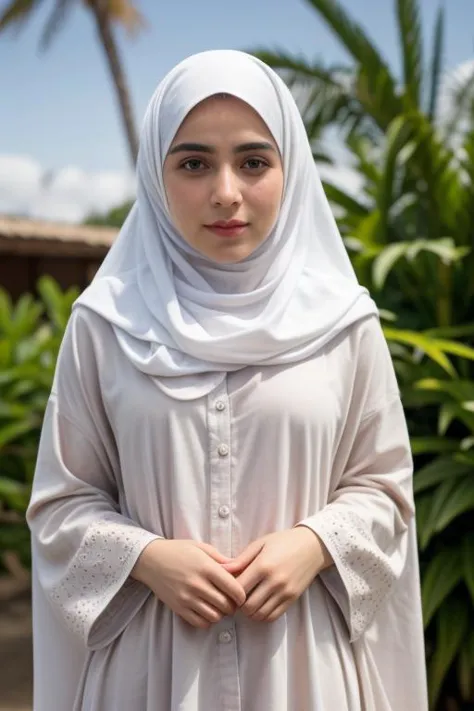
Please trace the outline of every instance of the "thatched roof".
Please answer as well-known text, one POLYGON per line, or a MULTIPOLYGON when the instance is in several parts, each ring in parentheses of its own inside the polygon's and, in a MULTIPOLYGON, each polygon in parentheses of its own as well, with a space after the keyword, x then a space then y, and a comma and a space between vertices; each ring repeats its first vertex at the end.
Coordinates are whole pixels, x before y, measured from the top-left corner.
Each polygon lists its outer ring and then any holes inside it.
POLYGON ((0 254, 41 255, 47 254, 53 256, 102 257, 109 249, 118 233, 117 229, 113 228, 93 226, 66 224, 5 216, 0 215, 0 254))

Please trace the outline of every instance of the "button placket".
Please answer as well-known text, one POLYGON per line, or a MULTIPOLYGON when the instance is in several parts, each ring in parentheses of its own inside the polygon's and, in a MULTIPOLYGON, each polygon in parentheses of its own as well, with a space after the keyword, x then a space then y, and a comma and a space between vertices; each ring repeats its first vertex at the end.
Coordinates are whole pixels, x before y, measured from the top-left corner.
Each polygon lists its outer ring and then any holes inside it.
MULTIPOLYGON (((232 454, 230 408, 228 404, 227 385, 227 377, 224 382, 208 396, 208 413, 207 418, 209 443, 210 541, 223 555, 232 556, 232 454)), ((224 708, 229 711, 241 711, 241 703, 237 649, 236 630, 233 618, 225 618, 214 629, 219 664, 220 690, 219 694, 224 708)))
POLYGON ((208 397, 208 426, 210 461, 210 541, 224 555, 232 556, 232 522, 231 518, 232 506, 232 457, 230 411, 228 403, 227 378, 208 397))

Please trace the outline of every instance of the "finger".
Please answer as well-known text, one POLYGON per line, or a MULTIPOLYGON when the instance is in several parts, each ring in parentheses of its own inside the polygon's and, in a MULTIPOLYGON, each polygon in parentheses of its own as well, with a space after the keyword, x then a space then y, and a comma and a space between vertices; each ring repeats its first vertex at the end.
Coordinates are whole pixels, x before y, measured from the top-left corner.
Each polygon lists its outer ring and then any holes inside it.
POLYGON ((240 555, 229 562, 224 564, 223 567, 229 572, 235 575, 247 568, 259 554, 264 546, 264 542, 261 540, 257 540, 248 546, 240 555))
POLYGON ((279 604, 272 610, 262 609, 262 621, 269 622, 273 622, 280 618, 288 610, 291 605, 291 601, 286 601, 279 604))
POLYGON ((257 614, 264 606, 270 605, 273 610, 275 606, 279 601, 275 603, 275 595, 272 591, 269 585, 264 582, 256 587, 248 597, 241 609, 246 616, 258 619, 257 614))
POLYGON ((217 562, 223 564, 227 564, 232 561, 232 558, 225 556, 219 552, 216 548, 209 544, 201 542, 196 542, 195 545, 206 553, 217 562))
POLYGON ((210 626, 210 622, 194 611, 190 609, 185 609, 178 613, 181 618, 186 622, 193 627, 201 629, 208 629, 210 626))
POLYGON ((208 579, 225 595, 235 602, 238 607, 239 607, 245 602, 246 594, 242 585, 229 573, 219 566, 215 566, 208 572, 208 579))
POLYGON ((201 599, 196 599, 192 604, 192 610, 209 623, 214 624, 220 621, 224 615, 216 609, 205 601, 201 599))
POLYGON ((264 581, 267 576, 257 557, 235 580, 244 588, 247 598, 255 588, 264 581))
POLYGON ((201 598, 224 615, 233 615, 236 609, 236 605, 235 601, 230 599, 214 586, 204 590, 200 594, 201 598))

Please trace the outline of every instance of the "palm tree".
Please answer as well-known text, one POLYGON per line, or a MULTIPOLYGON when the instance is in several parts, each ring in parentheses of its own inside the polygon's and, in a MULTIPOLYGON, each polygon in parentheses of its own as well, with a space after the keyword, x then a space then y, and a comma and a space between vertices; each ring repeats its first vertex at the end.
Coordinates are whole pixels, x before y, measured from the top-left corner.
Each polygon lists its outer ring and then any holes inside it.
MULTIPOLYGON (((131 161, 134 167, 138 151, 138 137, 131 106, 130 96, 120 55, 114 34, 114 26, 121 25, 131 34, 140 28, 143 24, 143 18, 131 0, 82 0, 82 4, 92 13, 101 44, 104 50, 117 96, 131 161)), ((20 26, 31 17, 33 11, 43 4, 43 0, 12 0, 0 16, 0 31, 13 26, 20 26)), ((54 5, 44 27, 40 42, 40 48, 46 49, 55 35, 62 26, 74 4, 75 0, 55 0, 54 5)))
POLYGON ((474 101, 474 71, 472 63, 467 63, 448 79, 443 81, 442 60, 443 56, 444 10, 439 6, 430 59, 425 63, 423 53, 423 39, 418 0, 394 0, 395 17, 402 57, 402 79, 398 79, 377 47, 365 31, 336 0, 305 0, 327 25, 351 57, 352 65, 327 65, 317 60, 310 62, 282 51, 273 52, 262 49, 250 50, 279 72, 296 94, 304 117, 310 139, 319 142, 327 126, 334 125, 342 129, 343 135, 362 134, 375 142, 382 138, 391 122, 403 112, 411 109, 422 111, 430 122, 436 124, 449 141, 466 125, 466 117, 473 113, 474 101))

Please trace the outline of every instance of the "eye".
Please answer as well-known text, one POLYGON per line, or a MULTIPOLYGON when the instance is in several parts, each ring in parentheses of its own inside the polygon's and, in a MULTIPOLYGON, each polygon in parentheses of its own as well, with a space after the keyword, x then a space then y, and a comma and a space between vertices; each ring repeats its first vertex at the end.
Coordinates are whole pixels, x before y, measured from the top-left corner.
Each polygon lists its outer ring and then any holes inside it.
POLYGON ((268 167, 268 163, 267 163, 263 160, 259 158, 249 158, 244 162, 244 167, 246 166, 249 170, 256 171, 261 170, 267 167, 268 167))
POLYGON ((193 159, 188 159, 182 163, 179 167, 184 170, 188 172, 199 172, 204 165, 202 160, 195 158, 191 158, 193 159))

